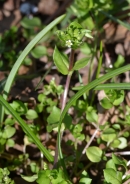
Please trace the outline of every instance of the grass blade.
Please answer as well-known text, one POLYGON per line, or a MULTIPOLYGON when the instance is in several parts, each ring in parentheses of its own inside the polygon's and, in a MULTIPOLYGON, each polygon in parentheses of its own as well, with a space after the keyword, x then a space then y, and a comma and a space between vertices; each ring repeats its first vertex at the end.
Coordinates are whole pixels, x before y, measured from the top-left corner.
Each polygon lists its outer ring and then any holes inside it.
POLYGON ((110 83, 108 84, 102 84, 95 87, 94 90, 104 90, 109 89, 120 90, 124 89, 125 90, 130 90, 130 83, 110 83))
MULTIPOLYGON (((102 90, 109 89, 120 90, 124 89, 125 90, 130 90, 130 83, 109 83, 107 84, 101 84, 95 87, 93 90, 102 90)), ((78 86, 71 89, 76 90, 78 91, 82 89, 83 89, 84 86, 80 85, 82 86, 78 86)))
POLYGON ((64 109, 61 115, 58 129, 58 146, 60 159, 63 160, 63 159, 61 148, 61 144, 60 146, 61 142, 60 131, 62 122, 65 116, 65 115, 69 109, 77 99, 83 95, 85 93, 99 85, 101 83, 116 76, 129 70, 130 70, 130 64, 125 66, 110 72, 99 78, 93 81, 87 85, 85 86, 72 97, 67 104, 64 109))
MULTIPOLYGON (((28 44, 19 57, 15 63, 7 79, 4 89, 3 96, 5 100, 7 99, 8 95, 9 92, 13 82, 18 70, 22 63, 25 58, 34 46, 45 36, 48 32, 49 31, 62 20, 65 16, 66 15, 63 15, 59 17, 52 22, 47 26, 40 32, 39 32, 33 40, 28 44)), ((4 109, 0 104, 0 123, 4 122, 3 121, 4 113, 4 109)))
POLYGON ((45 156, 49 162, 53 162, 53 157, 46 148, 45 148, 37 137, 28 126, 22 119, 14 110, 2 96, 0 96, 0 101, 1 105, 5 107, 10 113, 18 122, 24 131, 28 136, 32 138, 32 139, 39 149, 45 156))
POLYGON ((125 27, 129 30, 130 30, 130 25, 129 24, 124 22, 119 19, 116 18, 112 15, 105 12, 101 10, 100 11, 100 12, 115 22, 125 27))

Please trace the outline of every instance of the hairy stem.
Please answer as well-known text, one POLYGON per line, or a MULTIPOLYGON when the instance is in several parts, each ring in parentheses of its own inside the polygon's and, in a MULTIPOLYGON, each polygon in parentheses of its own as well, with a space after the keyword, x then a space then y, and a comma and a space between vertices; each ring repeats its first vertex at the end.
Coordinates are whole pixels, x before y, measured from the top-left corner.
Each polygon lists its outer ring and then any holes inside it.
MULTIPOLYGON (((61 112, 62 113, 65 107, 67 99, 68 92, 70 84, 72 73, 71 71, 73 67, 74 61, 74 50, 71 49, 69 63, 68 75, 66 81, 64 92, 62 101, 61 112)), ((53 168, 56 168, 57 167, 58 159, 58 151, 59 153, 58 147, 58 143, 57 141, 56 146, 55 154, 53 168)), ((61 138, 62 140, 63 131, 61 133, 61 138)))

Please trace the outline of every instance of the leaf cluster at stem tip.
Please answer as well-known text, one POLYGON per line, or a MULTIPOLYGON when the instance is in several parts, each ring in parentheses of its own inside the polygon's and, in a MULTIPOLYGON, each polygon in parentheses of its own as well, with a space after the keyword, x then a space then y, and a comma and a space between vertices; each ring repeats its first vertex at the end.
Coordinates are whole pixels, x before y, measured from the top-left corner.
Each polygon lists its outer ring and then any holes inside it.
POLYGON ((90 38, 94 38, 90 35, 91 31, 83 28, 78 22, 75 21, 71 23, 65 31, 61 31, 59 30, 58 29, 57 34, 59 38, 62 42, 63 46, 66 46, 73 49, 77 49, 83 42, 84 35, 85 36, 90 38))

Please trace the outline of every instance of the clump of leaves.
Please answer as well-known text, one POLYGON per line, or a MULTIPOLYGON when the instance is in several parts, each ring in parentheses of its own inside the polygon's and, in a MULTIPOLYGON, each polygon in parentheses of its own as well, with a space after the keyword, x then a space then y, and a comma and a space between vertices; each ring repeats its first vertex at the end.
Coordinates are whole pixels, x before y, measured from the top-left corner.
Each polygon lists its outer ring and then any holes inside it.
POLYGON ((1 167, 0 170, 0 184, 15 184, 14 181, 10 179, 9 175, 10 173, 8 169, 6 168, 2 169, 1 167))
POLYGON ((74 49, 78 48, 83 42, 84 35, 85 36, 91 38, 93 37, 90 35, 91 31, 89 30, 83 29, 83 27, 77 22, 72 22, 67 28, 65 31, 57 31, 57 34, 59 38, 62 42, 63 46, 66 46, 71 48, 74 49))

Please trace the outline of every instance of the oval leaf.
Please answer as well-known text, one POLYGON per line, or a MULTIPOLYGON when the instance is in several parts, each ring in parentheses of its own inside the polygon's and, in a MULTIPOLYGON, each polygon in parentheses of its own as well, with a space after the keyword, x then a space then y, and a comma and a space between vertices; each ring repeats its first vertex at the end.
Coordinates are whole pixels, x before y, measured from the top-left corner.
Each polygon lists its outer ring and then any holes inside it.
POLYGON ((68 66, 67 65, 68 61, 65 59, 67 58, 62 55, 64 54, 61 54, 56 46, 55 45, 54 53, 53 51, 53 56, 54 62, 56 66, 59 71, 60 72, 64 75, 67 75, 68 73, 68 66))
POLYGON ((116 137, 116 131, 114 129, 110 128, 106 129, 104 132, 103 130, 103 134, 101 136, 102 140, 104 140, 106 142, 112 142, 116 137))
POLYGON ((36 119, 38 116, 37 112, 35 110, 31 109, 29 109, 26 114, 26 118, 32 120, 32 119, 36 119))
POLYGON ((113 107, 113 104, 107 99, 109 98, 104 97, 106 98, 103 98, 100 102, 101 106, 105 109, 109 109, 113 107))
POLYGON ((32 176, 27 176, 21 175, 22 178, 26 181, 30 182, 34 182, 38 177, 38 175, 36 174, 32 176))
POLYGON ((38 46, 34 48, 31 52, 32 56, 37 59, 37 58, 41 58, 43 55, 47 54, 47 52, 46 47, 42 46, 38 46))
POLYGON ((83 58, 75 62, 75 64, 73 68, 73 70, 78 70, 85 67, 86 65, 87 67, 87 65, 90 60, 90 58, 83 58))
POLYGON ((124 167, 127 171, 127 161, 122 158, 119 157, 112 153, 112 159, 115 164, 124 166, 124 167))
POLYGON ((41 25, 41 20, 39 19, 40 18, 34 17, 31 19, 27 18, 29 17, 24 17, 21 22, 21 24, 24 28, 31 29, 35 27, 40 27, 41 25))
POLYGON ((10 139, 8 139, 6 143, 7 146, 9 147, 13 147, 15 144, 14 140, 10 139))
POLYGON ((102 154, 102 150, 100 148, 93 146, 91 147, 89 147, 86 151, 87 156, 89 160, 96 163, 96 162, 100 162, 102 154))
POLYGON ((104 175, 105 179, 108 183, 115 184, 122 184, 122 173, 114 170, 114 169, 109 168, 104 170, 104 175))
POLYGON ((86 115, 86 119, 90 122, 92 122, 97 123, 98 121, 98 116, 95 109, 91 106, 90 105, 87 109, 86 115))
POLYGON ((6 126, 3 134, 3 138, 9 138, 13 136, 15 134, 16 130, 15 128, 10 126, 6 126))
POLYGON ((48 124, 47 127, 47 131, 50 132, 55 128, 58 127, 59 122, 60 118, 61 111, 60 110, 60 109, 55 106, 54 106, 51 112, 51 113, 47 119, 48 124))
POLYGON ((119 149, 123 149, 127 147, 127 139, 123 137, 119 137, 118 139, 119 139, 121 143, 120 144, 118 147, 119 149))
POLYGON ((110 168, 116 171, 116 167, 114 162, 111 158, 108 162, 107 160, 106 167, 106 169, 110 168))

